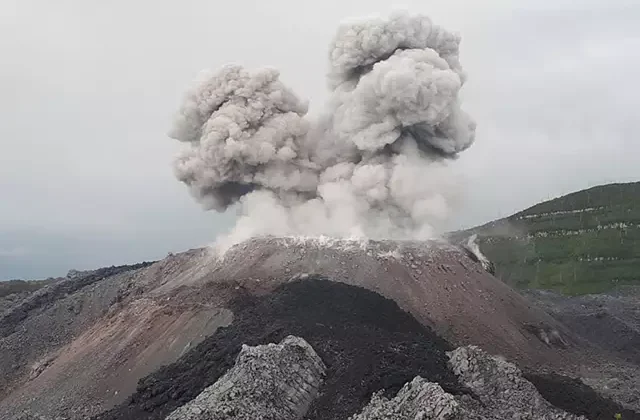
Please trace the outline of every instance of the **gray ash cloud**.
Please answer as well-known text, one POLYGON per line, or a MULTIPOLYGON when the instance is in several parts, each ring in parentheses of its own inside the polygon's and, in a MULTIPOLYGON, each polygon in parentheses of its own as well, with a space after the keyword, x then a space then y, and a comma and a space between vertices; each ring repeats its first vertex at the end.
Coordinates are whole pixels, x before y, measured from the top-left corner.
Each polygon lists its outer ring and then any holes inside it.
POLYGON ((435 25, 428 17, 397 13, 387 19, 375 18, 341 24, 330 46, 328 84, 332 91, 322 115, 315 120, 306 116, 308 105, 279 80, 279 71, 269 68, 250 71, 239 65, 229 65, 217 72, 202 72, 185 97, 169 136, 186 144, 174 167, 177 178, 188 186, 193 196, 206 208, 222 211, 239 201, 242 213, 228 240, 234 242, 261 234, 424 239, 436 235, 438 226, 451 213, 451 203, 457 193, 457 184, 446 163, 473 144, 476 124, 461 108, 458 94, 466 79, 459 60, 460 36, 435 25))

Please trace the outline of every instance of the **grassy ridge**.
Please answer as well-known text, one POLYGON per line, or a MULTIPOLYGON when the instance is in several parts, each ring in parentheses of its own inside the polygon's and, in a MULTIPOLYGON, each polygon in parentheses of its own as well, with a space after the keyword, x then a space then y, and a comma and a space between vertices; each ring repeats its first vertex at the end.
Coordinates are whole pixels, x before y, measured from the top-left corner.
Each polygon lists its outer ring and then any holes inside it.
POLYGON ((624 285, 640 285, 640 182, 621 184, 612 184, 594 187, 541 203, 509 217, 466 231, 453 234, 457 239, 477 232, 482 251, 496 264, 498 275, 505 281, 517 287, 551 289, 567 294, 599 293, 624 285))

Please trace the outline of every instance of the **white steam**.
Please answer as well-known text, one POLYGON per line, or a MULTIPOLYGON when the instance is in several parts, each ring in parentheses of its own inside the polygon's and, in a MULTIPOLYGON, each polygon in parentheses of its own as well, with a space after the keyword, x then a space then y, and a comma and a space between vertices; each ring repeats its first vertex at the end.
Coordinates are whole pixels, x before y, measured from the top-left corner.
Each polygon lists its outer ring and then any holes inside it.
POLYGON ((457 189, 445 163, 474 143, 475 124, 460 107, 458 95, 465 79, 458 57, 460 37, 433 24, 428 17, 397 14, 386 20, 378 19, 341 25, 331 46, 329 82, 332 92, 326 111, 319 121, 311 122, 305 116, 308 106, 280 82, 277 70, 265 69, 250 72, 237 65, 228 66, 216 73, 203 73, 183 101, 170 136, 187 144, 186 148, 176 161, 175 170, 178 179, 188 185, 194 197, 207 208, 221 211, 239 200, 243 213, 227 240, 228 245, 260 234, 350 237, 427 239, 438 233, 436 229, 447 217, 457 189))

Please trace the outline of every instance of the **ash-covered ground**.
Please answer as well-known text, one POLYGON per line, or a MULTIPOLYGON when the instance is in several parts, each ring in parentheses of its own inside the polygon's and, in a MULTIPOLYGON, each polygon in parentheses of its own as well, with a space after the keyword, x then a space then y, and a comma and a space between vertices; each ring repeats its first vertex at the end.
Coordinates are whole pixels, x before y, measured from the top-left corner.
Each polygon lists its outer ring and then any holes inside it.
MULTIPOLYGON (((447 365, 446 352, 453 350, 452 346, 398 307, 394 302, 364 289, 317 278, 308 278, 283 285, 268 295, 258 298, 246 294, 235 299, 232 306, 235 316, 233 324, 218 331, 176 362, 141 380, 135 394, 124 404, 99 416, 95 420, 141 419, 162 419, 176 408, 192 400, 206 387, 217 381, 234 363, 242 344, 256 345, 279 342, 289 335, 301 336, 313 347, 328 368, 325 381, 305 420, 344 419, 361 411, 375 392, 382 391, 391 397, 416 376, 439 383, 445 391, 456 395, 473 393, 461 385, 447 365)), ((565 410, 592 419, 599 419, 610 413, 624 413, 625 418, 634 419, 640 416, 598 395, 586 386, 578 386, 563 377, 530 374, 531 379, 540 386, 541 392, 565 410)))
MULTIPOLYGON (((0 415, 3 419, 24 411, 76 419, 102 415, 108 418, 159 418, 195 396, 232 367, 241 345, 276 343, 291 333, 308 341, 327 365, 328 375, 319 398, 313 403, 308 418, 338 418, 358 412, 376 390, 385 389, 391 394, 417 375, 439 383, 453 396, 467 392, 447 368, 443 353, 457 346, 474 344, 516 363, 544 396, 560 408, 596 419, 604 412, 625 409, 598 394, 637 409, 638 365, 624 358, 624 354, 594 344, 491 275, 464 250, 443 242, 359 241, 267 237, 254 239, 230 249, 221 260, 205 248, 175 255, 153 264, 119 271, 109 275, 63 279, 38 293, 40 297, 22 305, 24 317, 7 312, 0 323, 8 334, 0 339, 0 368, 13 374, 3 376, 0 415), (561 341, 547 340, 555 330, 561 341), (566 377, 581 378, 582 382, 573 382, 566 377)), ((626 412, 625 418, 634 418, 634 413, 626 412)))
POLYGON ((523 294, 547 310, 550 314, 577 333, 602 348, 622 355, 627 360, 634 363, 640 363, 640 289, 627 289, 620 292, 606 294, 569 297, 552 292, 546 291, 526 290, 523 294))
POLYGON ((446 365, 445 352, 453 349, 449 344, 402 310, 392 301, 364 289, 324 280, 310 278, 283 285, 268 295, 259 298, 246 294, 234 299, 232 309, 235 315, 233 325, 219 330, 175 363, 143 379, 136 392, 126 403, 97 419, 162 419, 175 408, 193 399, 207 386, 212 384, 233 365, 242 344, 254 345, 279 342, 288 335, 301 336, 314 348, 327 367, 328 373, 319 398, 314 401, 308 414, 307 419, 345 419, 359 411, 369 400, 373 392, 381 390, 394 394, 407 382, 419 375, 442 384, 444 389, 457 394, 464 391, 446 365))

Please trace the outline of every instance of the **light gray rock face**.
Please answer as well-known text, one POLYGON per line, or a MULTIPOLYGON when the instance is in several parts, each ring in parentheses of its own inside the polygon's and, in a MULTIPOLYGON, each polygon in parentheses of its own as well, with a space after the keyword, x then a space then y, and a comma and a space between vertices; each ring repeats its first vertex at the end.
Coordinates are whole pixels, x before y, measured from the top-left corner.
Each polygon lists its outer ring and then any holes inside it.
POLYGON ((215 383, 204 390, 192 401, 177 409, 167 417, 167 420, 297 420, 302 419, 317 394, 325 373, 326 368, 311 346, 303 339, 289 335, 279 344, 271 344, 252 347, 244 345, 236 361, 236 365, 215 383))
POLYGON ((465 346, 448 353, 450 366, 461 382, 469 388, 477 397, 483 407, 479 411, 491 418, 532 419, 560 419, 573 420, 584 419, 584 417, 570 414, 554 407, 543 398, 532 384, 524 378, 520 370, 513 364, 499 357, 489 355, 476 346, 465 346))
POLYGON ((472 420, 484 418, 466 412, 453 396, 447 393, 437 383, 431 383, 420 377, 416 377, 399 391, 396 397, 390 400, 385 398, 379 393, 374 395, 371 401, 360 414, 351 417, 351 420, 426 420, 430 419, 439 420, 456 420, 467 419, 472 420))
POLYGON ((353 416, 350 420, 473 420, 506 419, 531 420, 582 420, 586 418, 567 413, 554 407, 540 396, 534 386, 523 377, 521 371, 513 364, 496 357, 489 355, 476 346, 465 346, 448 353, 450 360, 450 366, 461 382, 471 390, 474 396, 454 396, 447 393, 437 384, 428 382, 418 376, 405 385, 394 399, 387 399, 378 394, 374 395, 371 402, 360 414, 353 416))

